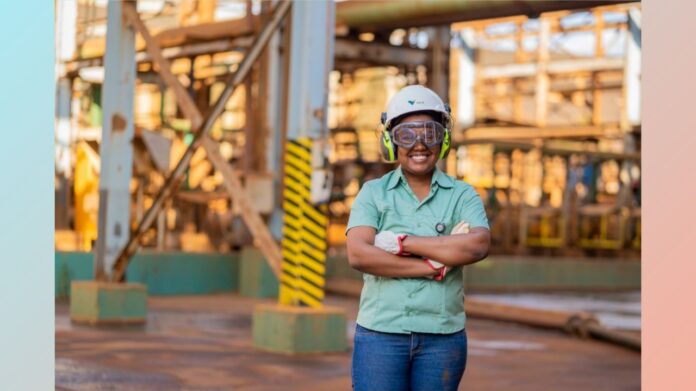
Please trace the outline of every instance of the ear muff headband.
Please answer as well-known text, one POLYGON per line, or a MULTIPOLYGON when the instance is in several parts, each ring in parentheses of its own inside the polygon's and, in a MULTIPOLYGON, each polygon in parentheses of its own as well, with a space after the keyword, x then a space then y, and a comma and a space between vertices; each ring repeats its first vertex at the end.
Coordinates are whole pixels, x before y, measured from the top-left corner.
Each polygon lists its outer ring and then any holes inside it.
POLYGON ((382 154, 383 158, 389 162, 393 162, 396 161, 396 156, 397 152, 396 149, 396 145, 392 142, 390 134, 388 130, 383 130, 380 139, 380 143, 381 141, 380 147, 382 154))
POLYGON ((450 130, 446 127, 444 137, 441 146, 441 150, 439 155, 439 159, 442 160, 446 158, 449 152, 450 148, 451 139, 450 138, 450 130))

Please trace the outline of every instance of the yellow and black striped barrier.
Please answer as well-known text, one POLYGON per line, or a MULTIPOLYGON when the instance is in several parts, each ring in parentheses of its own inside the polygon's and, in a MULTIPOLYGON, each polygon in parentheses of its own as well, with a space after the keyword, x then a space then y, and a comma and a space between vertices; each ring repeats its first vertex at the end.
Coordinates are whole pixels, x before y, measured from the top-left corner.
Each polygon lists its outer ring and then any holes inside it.
POLYGON ((328 218, 326 205, 315 206, 311 203, 312 151, 313 141, 309 138, 302 138, 289 141, 286 146, 283 200, 284 220, 281 243, 283 259, 279 296, 279 304, 292 305, 302 305, 316 308, 321 307, 324 297, 328 218))

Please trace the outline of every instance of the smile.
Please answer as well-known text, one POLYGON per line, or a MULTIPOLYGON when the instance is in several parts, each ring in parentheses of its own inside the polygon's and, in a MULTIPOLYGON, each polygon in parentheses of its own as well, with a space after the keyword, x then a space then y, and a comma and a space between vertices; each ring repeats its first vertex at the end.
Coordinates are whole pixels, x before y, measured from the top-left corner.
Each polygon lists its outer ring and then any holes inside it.
POLYGON ((409 157, 410 159, 417 163, 422 163, 428 160, 428 158, 432 155, 429 153, 413 153, 415 154, 410 154, 409 157))

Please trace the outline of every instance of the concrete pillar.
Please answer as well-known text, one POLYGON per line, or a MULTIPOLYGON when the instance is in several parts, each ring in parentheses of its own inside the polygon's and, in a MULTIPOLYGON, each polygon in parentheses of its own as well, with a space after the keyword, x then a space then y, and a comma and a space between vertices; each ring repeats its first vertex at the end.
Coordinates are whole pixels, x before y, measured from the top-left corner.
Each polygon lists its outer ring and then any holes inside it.
POLYGON ((102 140, 100 147, 101 164, 99 188, 99 207, 98 236, 95 252, 95 279, 108 280, 111 276, 111 270, 119 251, 127 243, 130 229, 129 216, 130 198, 129 185, 132 173, 132 140, 134 135, 133 106, 136 73, 135 52, 135 32, 132 26, 126 25, 122 10, 124 3, 112 0, 107 7, 107 23, 106 52, 104 57, 105 75, 102 98, 103 116, 102 140))
POLYGON ((285 101, 287 112, 287 140, 283 162, 285 190, 283 196, 284 221, 282 245, 283 249, 283 265, 278 305, 262 305, 255 308, 253 322, 254 346, 261 349, 293 353, 342 351, 346 349, 346 324, 344 310, 323 307, 326 249, 326 213, 317 203, 316 197, 324 186, 330 185, 324 152, 328 137, 327 110, 328 102, 329 74, 333 67, 333 52, 335 20, 335 4, 331 2, 310 2, 298 1, 293 3, 290 36, 290 57, 288 61, 288 88, 285 101))
MULTIPOLYGON (((259 128, 263 129, 263 134, 267 136, 265 142, 265 167, 268 172, 277 174, 273 179, 273 197, 275 206, 269 219, 269 228, 275 239, 281 239, 283 220, 282 197, 283 179, 279 174, 282 173, 282 158, 285 130, 282 113, 286 74, 284 64, 287 56, 283 50, 283 42, 288 31, 286 26, 282 31, 277 31, 271 36, 264 53, 260 60, 259 97, 264 104, 256 105, 261 111, 259 128)), ((263 2, 264 12, 270 12, 271 8, 277 4, 278 0, 270 2, 263 2)))
POLYGON ((135 32, 132 26, 126 25, 122 11, 124 3, 112 0, 107 7, 107 25, 106 52, 104 57, 105 75, 102 97, 103 116, 100 152, 101 164, 99 184, 98 236, 95 250, 94 281, 78 281, 71 283, 70 314, 72 322, 94 325, 113 324, 137 324, 146 322, 147 302, 147 288, 141 284, 111 282, 112 268, 119 251, 128 242, 130 231, 130 195, 129 186, 132 174, 133 154, 132 140, 134 135, 133 106, 136 73, 135 52, 135 32))
POLYGON ((431 43, 431 60, 429 65, 428 82, 430 88, 434 91, 446 102, 450 102, 449 91, 449 53, 451 36, 449 26, 443 26, 430 29, 429 39, 431 43))

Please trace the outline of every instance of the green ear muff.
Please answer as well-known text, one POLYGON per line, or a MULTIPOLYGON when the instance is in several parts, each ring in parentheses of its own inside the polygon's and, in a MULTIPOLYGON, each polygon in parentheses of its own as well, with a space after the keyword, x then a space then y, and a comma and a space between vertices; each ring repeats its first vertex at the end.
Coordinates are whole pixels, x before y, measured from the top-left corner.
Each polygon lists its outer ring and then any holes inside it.
POLYGON ((392 141, 388 130, 383 130, 381 137, 381 141, 380 148, 384 159, 389 162, 394 162, 396 159, 396 153, 395 146, 392 141))
POLYGON ((439 155, 439 159, 442 160, 446 158, 450 149, 450 133, 449 129, 445 129, 445 133, 441 147, 441 150, 439 155))

